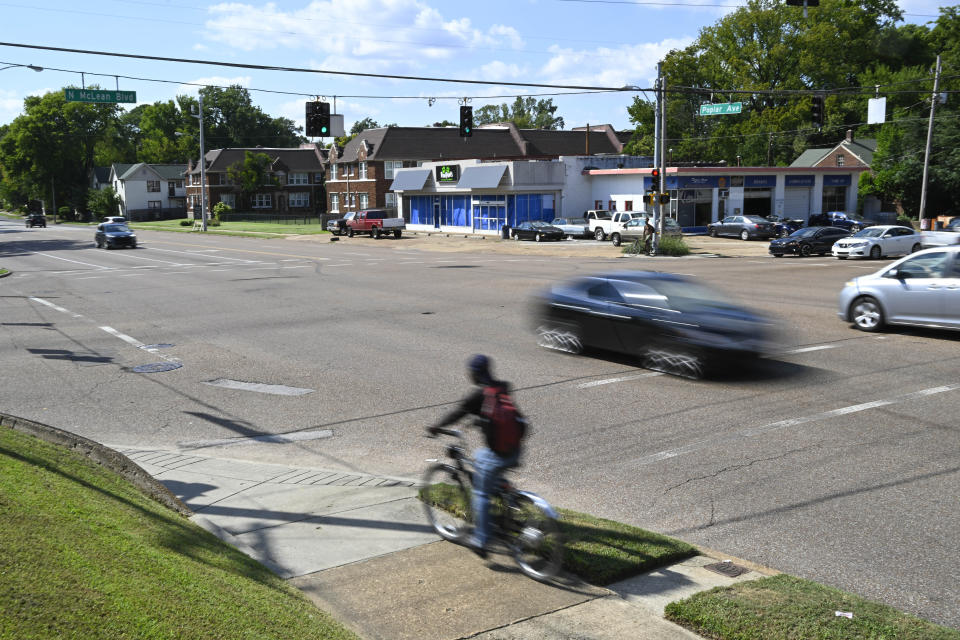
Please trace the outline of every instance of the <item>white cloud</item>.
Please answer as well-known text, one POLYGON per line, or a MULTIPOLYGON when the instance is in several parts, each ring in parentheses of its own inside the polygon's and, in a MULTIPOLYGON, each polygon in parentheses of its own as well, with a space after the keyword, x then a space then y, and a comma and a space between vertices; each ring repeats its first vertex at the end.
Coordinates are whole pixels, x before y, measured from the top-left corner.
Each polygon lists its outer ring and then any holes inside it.
POLYGON ((494 61, 480 67, 476 75, 478 79, 490 80, 494 82, 501 81, 510 81, 521 76, 526 74, 527 70, 516 64, 510 64, 499 61, 494 61))
POLYGON ((550 49, 554 56, 539 70, 544 83, 565 84, 585 86, 620 87, 626 85, 652 86, 652 81, 656 76, 656 65, 670 50, 683 48, 692 43, 691 39, 670 39, 660 42, 625 45, 614 48, 603 47, 587 50, 576 50, 554 46, 550 49))
POLYGON ((175 92, 175 95, 197 95, 201 86, 228 86, 239 85, 245 87, 249 87, 253 79, 249 76, 238 76, 234 77, 214 76, 209 76, 195 79, 186 84, 179 85, 175 92))

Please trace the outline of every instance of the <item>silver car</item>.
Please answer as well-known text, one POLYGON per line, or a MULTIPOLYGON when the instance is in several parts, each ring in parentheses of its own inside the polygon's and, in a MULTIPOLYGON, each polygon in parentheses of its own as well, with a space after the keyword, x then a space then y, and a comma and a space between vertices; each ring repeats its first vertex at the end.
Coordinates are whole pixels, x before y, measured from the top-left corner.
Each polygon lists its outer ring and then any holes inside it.
POLYGON ((589 224, 587 220, 583 218, 555 218, 550 225, 561 229, 567 237, 586 237, 590 235, 589 224))
POLYGON ((860 330, 871 332, 878 331, 886 325, 909 325, 960 330, 960 246, 926 249, 905 257, 872 274, 858 277, 846 283, 840 294, 838 314, 843 320, 851 322, 860 330))

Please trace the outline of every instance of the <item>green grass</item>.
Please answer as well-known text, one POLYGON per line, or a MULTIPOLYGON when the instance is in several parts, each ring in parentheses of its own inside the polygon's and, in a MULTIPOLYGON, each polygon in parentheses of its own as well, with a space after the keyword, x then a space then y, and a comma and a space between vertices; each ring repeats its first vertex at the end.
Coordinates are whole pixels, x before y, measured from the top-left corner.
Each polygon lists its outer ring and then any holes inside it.
POLYGON ((70 450, 3 427, 0 431, 0 592, 0 638, 18 640, 60 638, 94 639, 141 638, 242 639, 293 638, 356 640, 357 637, 260 564, 179 515, 148 498, 125 480, 70 450))
POLYGON ((814 639, 823 640, 960 640, 960 631, 938 626, 897 610, 827 586, 787 575, 780 575, 698 593, 687 599, 669 604, 665 609, 666 617, 706 637, 721 640, 765 640, 769 639, 798 640, 814 639), (835 615, 835 611, 852 612, 852 619, 835 615))
POLYGON ((0 275, 3 275, 9 272, 6 268, 4 268, 0 267, 0 275))
MULTIPOLYGON (((272 234, 292 234, 303 235, 329 233, 322 224, 287 224, 264 222, 222 222, 218 227, 213 227, 208 224, 208 233, 213 233, 221 235, 228 235, 232 232, 247 235, 251 233, 272 234)), ((129 225, 135 229, 172 231, 181 232, 192 232, 192 226, 182 227, 179 219, 173 220, 142 222, 133 222, 129 225)))
MULTIPOLYGON (((682 256, 690 254, 690 249, 682 236, 677 236, 665 235, 660 238, 659 248, 658 250, 660 255, 671 256, 682 256)), ((641 246, 639 241, 635 241, 628 244, 623 245, 621 252, 624 254, 638 254, 642 253, 641 246)))
MULTIPOLYGON (((696 555, 696 549, 689 544, 635 527, 569 510, 559 508, 560 526, 564 541, 564 569, 592 584, 605 585, 696 555)), ((468 509, 450 485, 434 485, 420 490, 420 499, 428 498, 435 505, 463 518, 468 509)))

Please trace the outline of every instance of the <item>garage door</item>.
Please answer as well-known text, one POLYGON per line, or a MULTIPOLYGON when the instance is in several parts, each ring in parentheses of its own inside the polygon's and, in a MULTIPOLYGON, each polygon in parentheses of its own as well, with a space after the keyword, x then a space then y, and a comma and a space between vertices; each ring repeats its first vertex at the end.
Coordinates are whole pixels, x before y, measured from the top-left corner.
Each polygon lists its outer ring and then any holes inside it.
POLYGON ((784 206, 783 217, 808 219, 810 211, 810 187, 791 187, 785 189, 784 206))

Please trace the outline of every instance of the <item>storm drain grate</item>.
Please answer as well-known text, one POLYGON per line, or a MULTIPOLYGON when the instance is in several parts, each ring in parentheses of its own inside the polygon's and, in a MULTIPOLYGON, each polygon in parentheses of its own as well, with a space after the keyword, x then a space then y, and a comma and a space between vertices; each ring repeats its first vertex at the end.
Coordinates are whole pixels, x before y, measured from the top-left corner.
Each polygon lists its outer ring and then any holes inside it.
POLYGON ((171 362, 163 362, 161 363, 154 363, 136 366, 132 368, 132 371, 138 373, 152 373, 170 371, 183 367, 181 363, 171 362))
POLYGON ((749 569, 735 564, 729 561, 724 561, 716 563, 703 566, 703 568, 728 577, 734 578, 749 572, 749 569))

